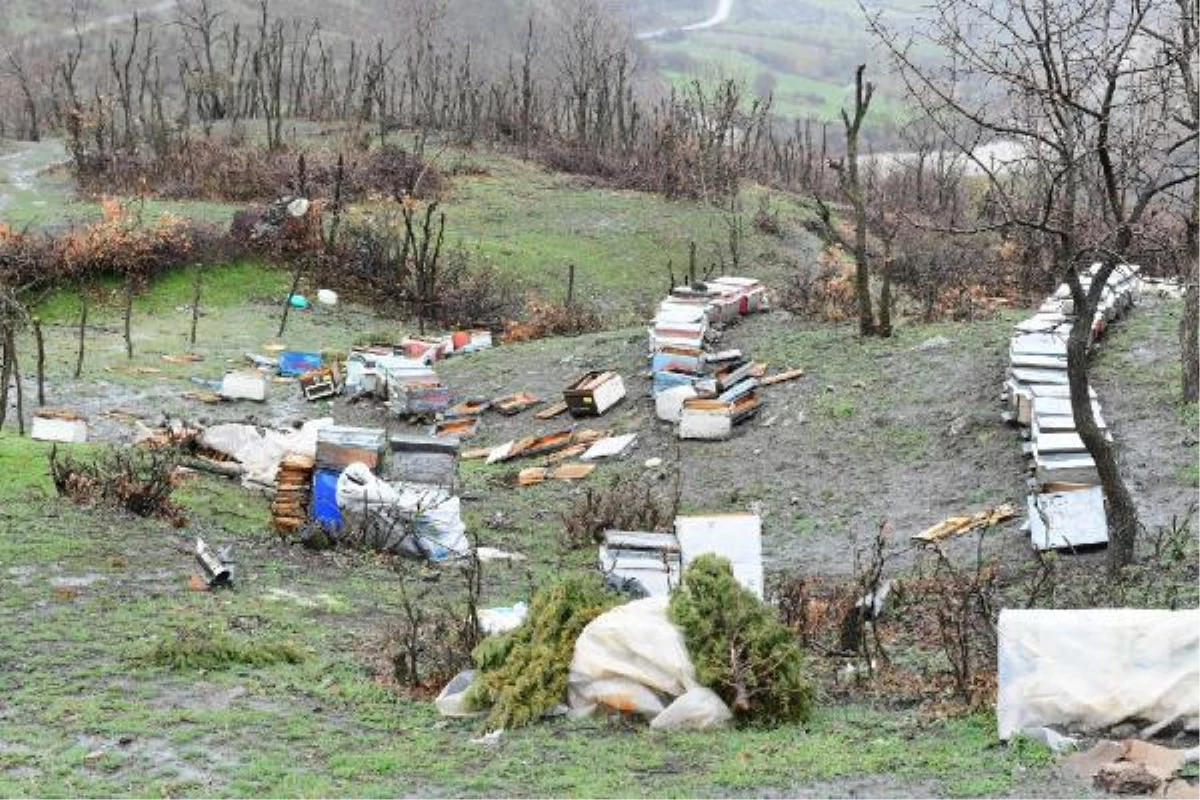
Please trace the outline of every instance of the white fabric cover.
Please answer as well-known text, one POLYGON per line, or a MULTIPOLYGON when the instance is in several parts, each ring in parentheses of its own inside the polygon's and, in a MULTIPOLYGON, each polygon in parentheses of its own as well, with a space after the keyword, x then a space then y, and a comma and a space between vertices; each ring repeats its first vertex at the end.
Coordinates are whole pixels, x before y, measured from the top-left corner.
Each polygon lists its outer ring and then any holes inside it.
POLYGON ((1000 739, 1005 740, 1024 729, 1048 725, 1061 725, 1092 730, 1103 729, 1129 719, 1151 723, 1200 716, 1200 610, 1175 611, 1148 609, 1004 610, 1000 613, 998 628, 998 688, 997 717, 1000 739))
POLYGON ((570 668, 569 699, 572 709, 586 709, 597 705, 654 716, 664 709, 658 694, 675 697, 697 686, 694 670, 680 631, 667 618, 668 597, 660 596, 636 600, 605 612, 588 624, 577 639, 570 668))

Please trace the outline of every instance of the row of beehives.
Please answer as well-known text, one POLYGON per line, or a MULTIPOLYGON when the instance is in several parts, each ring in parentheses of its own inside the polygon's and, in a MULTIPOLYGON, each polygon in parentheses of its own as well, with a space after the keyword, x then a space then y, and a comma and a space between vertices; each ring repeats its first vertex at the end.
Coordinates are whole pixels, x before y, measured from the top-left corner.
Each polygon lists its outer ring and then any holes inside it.
MULTIPOLYGON (((1023 451, 1031 458, 1033 475, 1027 502, 1032 545, 1039 550, 1070 548, 1108 543, 1107 528, 1102 490, 1094 461, 1080 437, 1071 407, 1067 368, 1067 342, 1076 312, 1068 287, 1064 284, 1045 300, 1034 317, 1017 324, 1010 345, 1010 366, 1003 394, 1010 407, 1004 418, 1021 426, 1028 439, 1023 451)), ((1118 265, 1104 286, 1091 326, 1092 341, 1102 337, 1108 324, 1123 315, 1133 304, 1138 288, 1137 266, 1118 265)), ((1089 388, 1093 413, 1100 430, 1110 437, 1096 394, 1089 388)), ((1099 264, 1080 277, 1084 292, 1088 291, 1099 264)))
POLYGON ((649 353, 653 378, 652 393, 656 401, 656 413, 660 419, 678 423, 679 438, 717 440, 730 438, 734 425, 752 417, 762 405, 757 391, 765 366, 750 361, 738 350, 709 351, 705 346, 712 326, 736 321, 742 315, 770 310, 766 290, 762 283, 752 278, 723 277, 689 286, 677 287, 661 302, 649 332, 649 353))

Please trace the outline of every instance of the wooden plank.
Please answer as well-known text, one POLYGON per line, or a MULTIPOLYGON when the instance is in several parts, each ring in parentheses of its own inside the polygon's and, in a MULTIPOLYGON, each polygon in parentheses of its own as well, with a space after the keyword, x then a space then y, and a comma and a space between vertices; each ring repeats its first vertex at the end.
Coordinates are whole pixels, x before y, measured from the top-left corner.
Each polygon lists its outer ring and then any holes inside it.
POLYGON ((558 401, 534 414, 536 418, 542 420, 550 419, 568 411, 567 403, 563 401, 558 401))
MULTIPOLYGON (((1033 397, 1038 398, 1045 397, 1070 398, 1069 386, 1065 384, 1058 384, 1041 383, 1030 385, 1028 388, 1033 397)), ((1089 396, 1094 400, 1098 397, 1094 389, 1089 386, 1089 396)))
POLYGON ((603 533, 606 546, 613 547, 677 552, 680 548, 678 537, 670 533, 608 530, 603 533))
POLYGON ((595 470, 596 464, 565 463, 554 468, 548 473, 548 477, 557 480, 577 480, 585 478, 595 470))
POLYGON ((803 369, 796 368, 769 376, 763 377, 759 382, 759 386, 768 386, 800 378, 805 374, 803 369))
POLYGON ((1011 366, 1015 368, 1022 368, 1056 370, 1066 370, 1067 362, 1065 356, 1031 354, 1025 353, 1015 353, 1010 355, 1011 366))
POLYGON ((1080 453, 1087 453, 1086 447, 1077 433, 1069 432, 1065 433, 1047 433, 1039 436, 1034 440, 1035 452, 1039 454, 1080 453))
POLYGON ((992 508, 983 510, 971 515, 959 515, 950 517, 911 537, 914 541, 935 542, 963 534, 973 530, 994 525, 1009 519, 1015 516, 1015 510, 1011 504, 1004 504, 992 508))
POLYGON ((1010 344, 1010 353, 1017 354, 1043 355, 1066 357, 1066 340, 1051 332, 1040 332, 1038 333, 1028 333, 1012 337, 1010 344))

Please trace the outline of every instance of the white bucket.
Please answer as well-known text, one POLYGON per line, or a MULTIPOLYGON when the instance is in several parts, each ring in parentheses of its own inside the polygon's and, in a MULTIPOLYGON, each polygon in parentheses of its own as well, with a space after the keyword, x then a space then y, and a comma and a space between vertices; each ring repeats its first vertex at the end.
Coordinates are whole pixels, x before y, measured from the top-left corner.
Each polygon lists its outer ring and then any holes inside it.
POLYGON ((338 301, 338 296, 336 292, 326 289, 320 289, 317 293, 317 300, 321 305, 332 306, 337 305, 338 301))

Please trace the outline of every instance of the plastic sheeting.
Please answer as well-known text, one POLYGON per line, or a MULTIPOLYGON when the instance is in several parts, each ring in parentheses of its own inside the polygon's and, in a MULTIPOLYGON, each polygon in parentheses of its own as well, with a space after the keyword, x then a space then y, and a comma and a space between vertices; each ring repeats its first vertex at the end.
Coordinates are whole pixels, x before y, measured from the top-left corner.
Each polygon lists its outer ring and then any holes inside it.
POLYGON ((667 618, 668 597, 663 596, 636 600, 603 613, 585 627, 577 640, 570 668, 569 697, 571 708, 579 709, 597 705, 649 715, 657 714, 665 706, 653 693, 675 697, 698 685, 681 633, 667 618))
POLYGON ((300 429, 288 432, 259 428, 252 425, 232 423, 211 426, 202 432, 199 439, 200 445, 224 454, 238 461, 244 469, 243 482, 248 488, 263 487, 273 487, 280 462, 289 454, 301 455, 315 458, 317 434, 318 429, 334 424, 332 417, 306 421, 300 429))
POLYGON ((1024 729, 1052 725, 1088 730, 1100 730, 1130 719, 1155 724, 1200 716, 1200 610, 1173 611, 1146 609, 1085 609, 1081 610, 1002 610, 998 621, 998 689, 997 716, 1000 739, 1005 740, 1024 729))
POLYGON ((654 729, 677 730, 707 730, 723 726, 732 719, 732 712, 716 693, 706 687, 696 687, 679 696, 650 722, 650 727, 654 729))
POLYGON ((364 544, 379 550, 427 557, 436 561, 467 553, 470 549, 461 515, 460 499, 441 489, 402 484, 392 485, 375 476, 365 464, 356 463, 348 465, 337 481, 337 504, 347 522, 352 525, 357 522, 367 538, 364 544))

